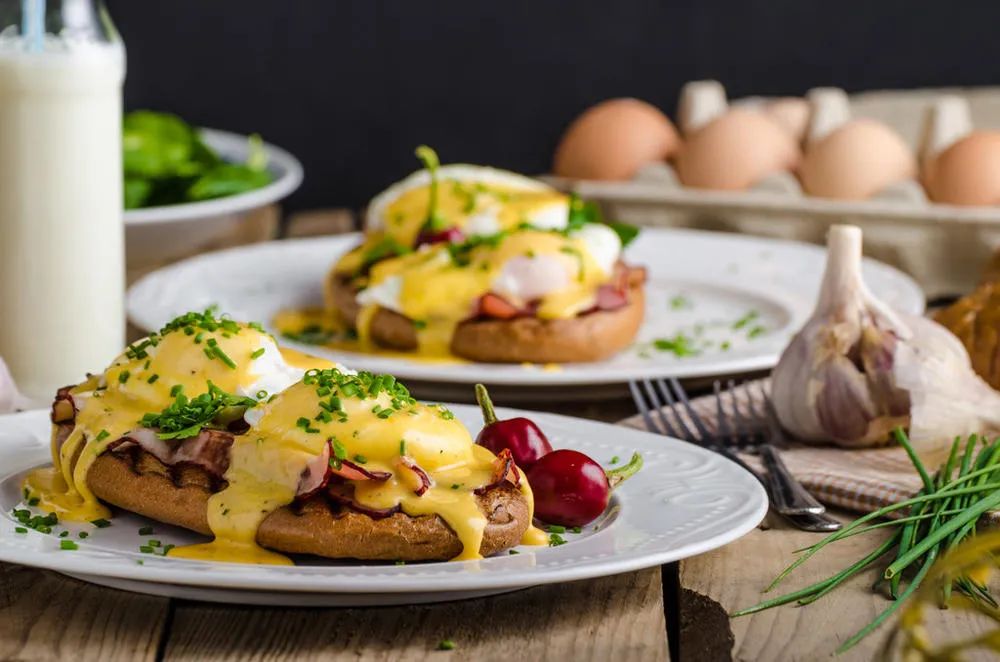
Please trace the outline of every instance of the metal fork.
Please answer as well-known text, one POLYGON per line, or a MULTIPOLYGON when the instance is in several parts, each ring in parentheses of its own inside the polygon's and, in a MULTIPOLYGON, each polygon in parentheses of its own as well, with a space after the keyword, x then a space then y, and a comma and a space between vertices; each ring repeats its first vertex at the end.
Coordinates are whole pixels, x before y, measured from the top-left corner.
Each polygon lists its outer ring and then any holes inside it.
POLYGON ((783 438, 770 398, 759 382, 754 390, 746 382, 742 387, 747 396, 748 405, 752 419, 747 421, 740 409, 736 395, 738 387, 733 380, 729 380, 726 391, 730 394, 732 418, 736 424, 732 424, 723 404, 721 384, 717 380, 713 386, 719 423, 718 437, 722 444, 728 446, 746 447, 759 455, 766 469, 776 510, 785 515, 808 514, 823 514, 826 508, 813 497, 789 471, 772 442, 783 438), (765 420, 766 430, 752 435, 748 434, 753 421, 765 420))
MULTIPOLYGON (((648 428, 663 434, 687 440, 720 454, 735 462, 758 478, 768 492, 772 505, 793 524, 800 529, 814 531, 831 531, 840 528, 841 523, 820 513, 809 512, 781 513, 777 504, 782 501, 782 496, 777 495, 776 482, 771 480, 770 464, 766 462, 769 479, 764 480, 738 456, 733 447, 724 441, 741 440, 746 444, 762 442, 762 435, 751 430, 745 424, 730 428, 733 432, 725 436, 712 433, 690 403, 686 393, 676 378, 629 382, 631 395, 648 428), (681 409, 686 413, 691 425, 686 422, 681 409), (669 410, 672 416, 668 416, 665 410, 669 410)), ((728 417, 720 416, 720 426, 729 423, 728 417)))

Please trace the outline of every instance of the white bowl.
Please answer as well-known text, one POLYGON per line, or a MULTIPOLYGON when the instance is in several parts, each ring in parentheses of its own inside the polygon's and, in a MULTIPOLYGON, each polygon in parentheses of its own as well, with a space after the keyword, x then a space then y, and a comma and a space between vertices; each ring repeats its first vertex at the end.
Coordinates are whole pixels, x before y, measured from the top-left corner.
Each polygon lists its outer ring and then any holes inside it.
MULTIPOLYGON (((263 147, 267 155, 267 167, 272 176, 272 182, 264 187, 236 195, 204 201, 129 210, 125 211, 127 261, 131 265, 166 262, 196 252, 201 247, 232 234, 236 226, 255 210, 283 199, 297 189, 303 178, 302 164, 293 156, 281 148, 265 143, 263 147)), ((212 129, 200 129, 201 138, 226 161, 241 163, 248 158, 248 136, 212 129)))

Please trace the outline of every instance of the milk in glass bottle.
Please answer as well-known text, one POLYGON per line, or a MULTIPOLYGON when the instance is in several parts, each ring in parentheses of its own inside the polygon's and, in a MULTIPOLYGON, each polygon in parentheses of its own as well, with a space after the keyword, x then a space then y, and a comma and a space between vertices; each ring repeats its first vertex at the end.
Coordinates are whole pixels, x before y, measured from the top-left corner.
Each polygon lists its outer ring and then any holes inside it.
POLYGON ((122 350, 124 339, 124 255, 121 144, 121 94, 125 68, 124 47, 100 0, 0 0, 0 357, 5 359, 23 393, 36 400, 51 398, 57 387, 81 381, 87 372, 98 372, 122 350))

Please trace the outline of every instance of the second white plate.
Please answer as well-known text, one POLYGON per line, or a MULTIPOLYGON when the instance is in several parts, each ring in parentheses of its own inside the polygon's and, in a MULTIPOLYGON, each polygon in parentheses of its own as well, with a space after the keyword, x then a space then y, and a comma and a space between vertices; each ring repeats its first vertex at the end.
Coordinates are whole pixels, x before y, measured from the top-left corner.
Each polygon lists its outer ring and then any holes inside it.
MULTIPOLYGON (((773 367, 792 334, 800 327, 813 309, 825 260, 823 248, 801 243, 737 235, 687 230, 646 228, 627 252, 628 262, 648 268, 646 319, 635 344, 612 359, 597 363, 564 364, 553 370, 535 366, 468 363, 451 365, 333 350, 283 340, 284 344, 341 362, 353 368, 393 374, 402 379, 461 384, 482 382, 493 385, 528 386, 619 384, 638 378, 670 376, 688 378, 741 373, 773 367), (678 351, 678 338, 693 352, 678 351)), ((156 271, 136 283, 128 293, 128 314, 134 323, 147 330, 156 329, 177 315, 214 304, 237 319, 256 320, 268 325, 275 313, 284 308, 322 305, 323 280, 334 261, 359 241, 359 235, 351 234, 326 238, 272 242, 201 255, 156 271)), ((864 260, 864 280, 875 295, 897 310, 918 315, 924 308, 924 296, 918 285, 902 272, 872 260, 864 260)))

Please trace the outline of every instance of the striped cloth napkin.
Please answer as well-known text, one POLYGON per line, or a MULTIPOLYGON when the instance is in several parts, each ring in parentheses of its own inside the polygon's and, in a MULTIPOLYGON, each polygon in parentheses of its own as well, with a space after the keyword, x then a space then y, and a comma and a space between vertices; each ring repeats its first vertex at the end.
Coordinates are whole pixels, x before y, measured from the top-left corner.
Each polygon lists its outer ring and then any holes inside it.
MULTIPOLYGON (((856 450, 791 443, 781 448, 781 455, 792 474, 817 498, 827 504, 859 512, 869 512, 913 496, 921 487, 921 481, 904 450, 897 446, 873 449, 856 450)), ((692 405, 707 427, 714 430, 717 424, 717 404, 714 394, 692 400, 692 405)), ((766 423, 761 415, 754 416, 749 409, 746 392, 738 388, 735 396, 747 426, 763 427, 766 423)), ((620 424, 644 430, 648 427, 640 414, 624 420, 620 424)), ((759 460, 754 454, 741 453, 741 457, 753 468, 762 470, 759 460)), ((731 411, 733 394, 728 392, 722 394, 725 411, 731 411)), ((749 384, 750 388, 764 387, 769 390, 769 379, 749 384)))

